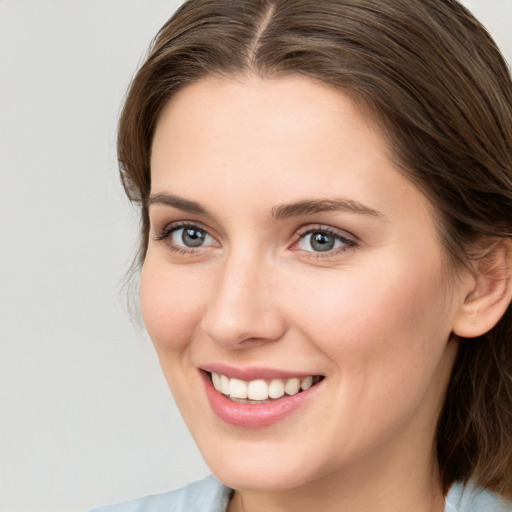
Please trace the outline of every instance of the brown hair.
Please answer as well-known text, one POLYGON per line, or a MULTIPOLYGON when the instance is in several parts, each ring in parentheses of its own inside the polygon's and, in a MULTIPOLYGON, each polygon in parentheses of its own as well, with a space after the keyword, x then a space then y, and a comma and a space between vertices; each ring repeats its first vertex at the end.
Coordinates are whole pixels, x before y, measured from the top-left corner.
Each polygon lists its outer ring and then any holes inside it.
MULTIPOLYGON (((142 232, 139 263, 144 260, 149 228, 147 201, 150 191, 150 156, 153 133, 162 107, 180 89, 210 74, 232 75, 250 71, 265 77, 298 73, 338 88, 365 106, 381 127, 391 146, 393 157, 404 173, 428 196, 438 212, 440 236, 454 267, 470 264, 472 244, 478 240, 510 239, 512 235, 512 84, 509 71, 492 38, 475 18, 455 0, 188 0, 158 32, 147 59, 132 82, 119 124, 118 152, 122 181, 129 198, 141 203, 142 232)), ((456 480, 472 481, 512 498, 512 310, 510 306, 495 328, 481 337, 461 343, 437 429, 437 453, 444 491, 456 480)))

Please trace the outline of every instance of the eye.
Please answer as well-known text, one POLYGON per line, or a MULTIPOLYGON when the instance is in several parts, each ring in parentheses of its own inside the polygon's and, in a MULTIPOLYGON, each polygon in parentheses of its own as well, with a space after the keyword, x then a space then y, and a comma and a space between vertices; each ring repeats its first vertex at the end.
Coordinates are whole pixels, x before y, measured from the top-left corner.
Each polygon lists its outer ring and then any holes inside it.
POLYGON ((192 251, 204 247, 217 245, 216 240, 209 234, 207 230, 197 225, 179 223, 181 224, 172 224, 165 227, 155 238, 156 241, 164 240, 171 250, 172 249, 182 251, 192 251))
POLYGON ((309 230, 304 233, 300 234, 300 238, 297 244, 297 249, 308 252, 323 253, 334 251, 338 249, 347 249, 356 245, 355 241, 348 238, 328 229, 317 229, 313 230, 309 230))
POLYGON ((171 242, 178 246, 182 246, 192 248, 200 247, 204 245, 211 245, 213 242, 213 238, 204 230, 194 226, 189 226, 187 227, 181 227, 173 230, 170 235, 171 242))

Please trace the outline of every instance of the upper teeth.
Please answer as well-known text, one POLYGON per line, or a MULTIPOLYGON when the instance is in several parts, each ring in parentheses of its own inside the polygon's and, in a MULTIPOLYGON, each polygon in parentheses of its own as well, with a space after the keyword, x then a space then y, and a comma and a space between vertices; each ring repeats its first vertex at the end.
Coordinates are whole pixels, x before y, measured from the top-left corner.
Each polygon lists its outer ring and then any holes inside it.
POLYGON ((273 379, 269 381, 259 379, 247 382, 239 379, 226 377, 227 376, 212 372, 212 381, 215 389, 226 395, 236 399, 265 400, 269 398, 276 399, 285 395, 295 395, 301 390, 308 390, 313 384, 314 376, 308 376, 304 378, 273 379))

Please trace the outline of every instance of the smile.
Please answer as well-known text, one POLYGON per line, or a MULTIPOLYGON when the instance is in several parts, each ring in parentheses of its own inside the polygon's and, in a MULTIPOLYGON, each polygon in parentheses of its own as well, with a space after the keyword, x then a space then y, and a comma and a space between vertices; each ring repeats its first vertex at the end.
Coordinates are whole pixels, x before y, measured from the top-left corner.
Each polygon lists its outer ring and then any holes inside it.
POLYGON ((294 377, 285 379, 275 378, 270 380, 266 379, 260 379, 252 380, 248 382, 243 380, 226 376, 215 372, 210 372, 211 380, 215 389, 230 399, 239 403, 254 404, 259 404, 273 400, 279 399, 286 395, 291 396, 295 395, 300 392, 307 390, 320 381, 323 377, 319 376, 294 377))
POLYGON ((224 422, 239 427, 252 429, 266 427, 282 421, 299 409, 314 401, 314 397, 318 396, 326 380, 324 376, 304 374, 300 376, 286 375, 282 372, 272 370, 268 371, 255 369, 249 371, 230 369, 225 372, 235 376, 228 376, 222 372, 219 364, 217 370, 203 368, 200 374, 203 382, 206 395, 212 411, 224 422))

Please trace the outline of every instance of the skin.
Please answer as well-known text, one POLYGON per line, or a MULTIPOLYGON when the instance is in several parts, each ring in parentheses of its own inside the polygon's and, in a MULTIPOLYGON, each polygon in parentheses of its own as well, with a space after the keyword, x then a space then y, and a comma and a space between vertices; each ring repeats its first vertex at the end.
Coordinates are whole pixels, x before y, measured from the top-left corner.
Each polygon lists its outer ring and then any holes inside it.
POLYGON ((198 203, 207 212, 153 202, 149 209, 151 228, 141 279, 142 314, 174 397, 208 465, 222 482, 237 490, 228 510, 305 511, 442 511, 444 506, 434 449, 435 426, 457 349, 450 333, 473 283, 469 274, 447 282, 447 260, 439 241, 430 202, 394 167, 379 129, 344 94, 300 76, 270 79, 248 76, 233 78, 207 78, 180 91, 164 108, 156 129, 151 158, 152 196, 171 195, 198 203), (313 400, 277 424, 254 430, 226 424, 209 407, 198 368, 213 362, 239 367, 263 367, 326 376, 313 400), (347 199, 371 209, 373 213, 337 210, 304 213, 278 218, 272 215, 279 206, 306 200, 334 199, 347 199), (343 237, 332 251, 315 252, 307 231, 327 231, 343 237), (179 221, 203 230, 206 242, 198 248, 183 247, 179 221))

